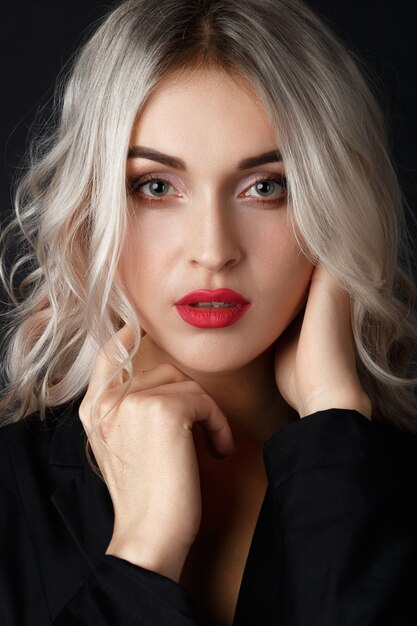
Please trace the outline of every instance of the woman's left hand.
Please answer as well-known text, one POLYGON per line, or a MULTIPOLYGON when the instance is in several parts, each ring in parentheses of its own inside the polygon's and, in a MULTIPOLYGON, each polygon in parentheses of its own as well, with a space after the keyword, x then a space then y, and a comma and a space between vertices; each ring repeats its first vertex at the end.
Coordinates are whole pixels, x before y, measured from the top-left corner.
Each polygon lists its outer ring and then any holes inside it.
POLYGON ((355 409, 371 420, 372 407, 370 400, 362 388, 356 369, 356 353, 351 324, 350 307, 350 296, 338 286, 336 282, 322 266, 317 266, 313 272, 305 310, 298 315, 277 341, 275 356, 275 377, 278 388, 285 401, 295 409, 301 417, 330 408, 355 409))

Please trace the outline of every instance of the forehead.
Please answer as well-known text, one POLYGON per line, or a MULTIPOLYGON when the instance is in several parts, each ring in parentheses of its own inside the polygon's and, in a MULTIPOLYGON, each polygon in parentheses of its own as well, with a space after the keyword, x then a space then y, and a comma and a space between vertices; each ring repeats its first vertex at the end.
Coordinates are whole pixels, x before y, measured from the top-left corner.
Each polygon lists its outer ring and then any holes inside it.
POLYGON ((140 111, 132 131, 131 144, 143 144, 162 150, 168 146, 177 152, 188 147, 203 146, 208 150, 211 145, 232 146, 245 150, 245 145, 267 147, 274 144, 274 132, 268 115, 252 84, 245 78, 237 74, 233 75, 222 69, 205 69, 200 71, 179 72, 168 75, 157 85, 140 111))

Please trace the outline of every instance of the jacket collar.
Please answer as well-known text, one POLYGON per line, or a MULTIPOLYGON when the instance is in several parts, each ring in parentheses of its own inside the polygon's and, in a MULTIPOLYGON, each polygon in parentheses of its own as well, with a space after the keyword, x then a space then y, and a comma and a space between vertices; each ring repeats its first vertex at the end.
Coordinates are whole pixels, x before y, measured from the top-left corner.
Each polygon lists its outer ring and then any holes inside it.
POLYGON ((53 432, 50 444, 48 461, 50 465, 79 467, 84 468, 86 463, 85 445, 86 439, 86 435, 78 413, 82 398, 80 397, 70 403, 54 409, 48 409, 48 421, 49 427, 53 427, 53 432))
POLYGON ((49 465, 53 467, 56 488, 51 495, 51 500, 82 555, 92 569, 104 553, 111 539, 114 521, 114 513, 111 498, 105 483, 93 470, 88 462, 85 451, 86 435, 78 414, 81 397, 70 404, 60 408, 53 416, 49 424, 54 423, 54 429, 49 448, 49 465))

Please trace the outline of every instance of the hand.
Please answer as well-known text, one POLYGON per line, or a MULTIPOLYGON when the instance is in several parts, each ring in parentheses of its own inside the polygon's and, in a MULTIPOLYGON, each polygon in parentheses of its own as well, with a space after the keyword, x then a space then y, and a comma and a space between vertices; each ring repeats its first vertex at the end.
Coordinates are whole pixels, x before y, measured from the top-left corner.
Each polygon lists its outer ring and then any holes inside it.
MULTIPOLYGON (((101 348, 97 356, 87 390, 79 409, 79 415, 87 434, 95 457, 111 496, 115 513, 113 536, 106 552, 167 576, 178 582, 190 547, 199 529, 201 518, 201 498, 198 466, 192 433, 193 424, 197 422, 204 428, 209 449, 213 456, 227 456, 234 453, 232 434, 226 418, 210 396, 195 382, 171 364, 163 364, 135 377, 126 396, 121 400, 123 373, 107 389, 94 416, 90 416, 91 400, 96 390, 114 368, 115 362, 109 359, 101 348), (106 413, 116 399, 117 405, 101 422, 99 428, 93 429, 95 422, 106 413)), ((127 347, 133 344, 133 333, 126 324, 116 333, 127 347)), ((110 351, 112 339, 106 347, 110 351)))
POLYGON ((356 368, 356 355, 350 315, 350 298, 322 266, 317 266, 313 272, 305 310, 296 317, 277 342, 275 356, 275 377, 278 388, 284 399, 303 417, 317 411, 332 408, 356 409, 370 420, 372 411, 370 400, 361 387, 356 368))

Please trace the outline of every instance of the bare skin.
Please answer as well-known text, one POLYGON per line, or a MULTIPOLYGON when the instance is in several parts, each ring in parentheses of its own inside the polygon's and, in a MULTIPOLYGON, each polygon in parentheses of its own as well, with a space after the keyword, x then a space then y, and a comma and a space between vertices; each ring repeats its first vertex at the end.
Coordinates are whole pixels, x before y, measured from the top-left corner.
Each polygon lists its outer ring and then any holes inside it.
MULTIPOLYGON (((134 213, 120 268, 120 277, 135 303, 142 328, 146 332, 134 362, 134 380, 125 397, 119 401, 125 385, 122 375, 110 385, 95 415, 90 415, 91 397, 116 364, 111 357, 112 341, 99 351, 80 410, 80 416, 113 501, 115 513, 114 532, 106 552, 169 577, 191 589, 211 624, 226 626, 232 623, 242 572, 267 482, 262 461, 262 443, 291 421, 330 407, 356 409, 371 419, 371 404, 362 389, 356 371, 349 298, 322 266, 315 267, 299 252, 285 217, 285 201, 280 200, 268 211, 256 200, 242 200, 242 190, 250 187, 248 177, 235 169, 238 160, 274 147, 271 126, 257 99, 226 76, 211 74, 166 84, 156 95, 132 131, 132 144, 147 145, 181 157, 190 168, 183 174, 161 165, 164 174, 174 177, 179 195, 156 208, 142 194, 131 199, 134 213), (230 328, 201 330, 186 324, 175 311, 174 300, 194 289, 224 286, 240 291, 254 304, 248 313, 230 328), (116 405, 96 430, 92 427, 114 400, 116 405)), ((125 325, 117 333, 128 349, 133 343, 133 331, 125 325)), ((271 175, 284 167, 282 163, 261 166, 271 175)), ((127 167, 138 175, 143 166, 135 158, 127 167)))
MULTIPOLYGON (((258 441, 248 439, 235 453, 232 431, 224 413, 201 386, 170 364, 160 365, 137 376, 126 398, 105 418, 100 432, 105 441, 124 461, 124 472, 113 455, 104 448, 88 417, 89 396, 115 365, 100 351, 90 381, 89 389, 80 408, 80 414, 111 495, 116 513, 114 533, 107 552, 187 584, 192 579, 207 529, 218 533, 223 524, 224 537, 231 536, 230 550, 239 545, 242 558, 237 571, 229 570, 233 560, 219 569, 229 584, 215 624, 231 623, 244 564, 266 483, 260 463, 261 449, 258 441), (235 492, 233 507, 236 512, 245 510, 249 526, 236 535, 224 522, 231 510, 218 506, 222 499, 226 495, 235 492), (207 517, 194 552, 181 579, 186 560, 199 532, 201 523, 202 485, 205 502, 215 501, 212 511, 223 511, 224 517, 207 517), (202 427, 214 454, 211 461, 203 446, 203 438, 191 436, 196 420, 202 427), (230 472, 218 467, 219 458, 228 458, 237 459, 229 465, 230 472), (238 471, 244 467, 250 471, 245 474, 238 471), (252 494, 252 499, 245 498, 246 493, 252 494), (256 485, 255 489, 248 489, 249 484, 256 485), (199 464, 203 479, 200 483, 199 464)), ((293 400, 301 417, 321 409, 333 407, 355 409, 370 419, 371 411, 369 400, 358 385, 352 357, 346 358, 346 347, 352 347, 346 296, 321 269, 322 278, 315 283, 316 290, 306 309, 301 332, 291 332, 277 345, 275 374, 282 393, 293 400), (328 312, 334 323, 321 326, 323 346, 331 347, 333 354, 326 353, 326 360, 318 358, 317 327, 313 325, 314 317, 322 314, 322 306, 332 304, 328 312), (317 395, 310 396, 312 385, 320 375, 320 370, 329 376, 317 395), (280 356, 288 364, 283 375, 280 356), (304 381, 298 392, 294 380, 304 381), (329 358, 334 367, 328 367, 329 358)), ((118 333, 128 347, 134 336, 126 325, 118 333)), ((213 581, 217 579, 216 567, 229 557, 220 550, 219 561, 212 563, 213 581)), ((121 391, 116 384, 108 393, 107 399, 117 396, 121 391)), ((206 590, 207 611, 214 608, 209 601, 211 592, 206 590)))

